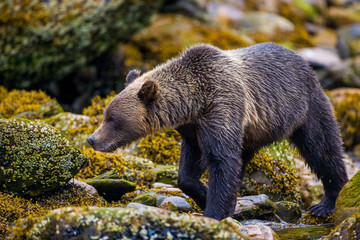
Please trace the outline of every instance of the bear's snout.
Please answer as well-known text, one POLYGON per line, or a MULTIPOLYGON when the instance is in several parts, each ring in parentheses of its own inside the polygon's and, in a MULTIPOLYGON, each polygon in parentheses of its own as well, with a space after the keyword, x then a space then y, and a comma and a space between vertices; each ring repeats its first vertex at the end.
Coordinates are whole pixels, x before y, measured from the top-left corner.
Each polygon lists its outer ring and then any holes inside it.
POLYGON ((94 148, 95 140, 94 136, 92 134, 91 136, 87 138, 88 143, 94 148))

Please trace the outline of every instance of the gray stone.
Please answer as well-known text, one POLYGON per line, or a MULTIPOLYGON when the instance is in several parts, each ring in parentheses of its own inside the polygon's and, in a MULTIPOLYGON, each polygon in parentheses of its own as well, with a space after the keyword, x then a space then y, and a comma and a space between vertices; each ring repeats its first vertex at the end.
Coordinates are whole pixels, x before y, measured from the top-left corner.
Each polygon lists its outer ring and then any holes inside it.
POLYGON ((163 207, 170 202, 177 208, 177 210, 185 212, 188 212, 192 210, 192 207, 190 205, 184 198, 176 196, 172 196, 164 199, 161 204, 160 207, 163 207))
POLYGON ((318 47, 314 47, 316 48, 305 48, 298 51, 297 54, 304 58, 309 64, 317 68, 323 68, 327 69, 331 67, 336 65, 341 64, 342 61, 337 53, 335 49, 318 47))
POLYGON ((233 218, 240 220, 252 219, 265 215, 272 214, 275 210, 274 205, 269 199, 269 197, 264 194, 260 194, 262 195, 251 196, 247 196, 239 198, 238 198, 236 207, 234 213, 233 218))

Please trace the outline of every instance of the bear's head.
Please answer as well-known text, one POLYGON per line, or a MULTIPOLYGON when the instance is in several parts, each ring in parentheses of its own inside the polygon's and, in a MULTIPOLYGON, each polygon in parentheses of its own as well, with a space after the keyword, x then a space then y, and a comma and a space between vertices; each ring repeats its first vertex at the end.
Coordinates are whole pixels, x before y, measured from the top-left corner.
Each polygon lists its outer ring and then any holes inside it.
POLYGON ((143 76, 139 77, 139 71, 134 70, 129 73, 126 79, 126 86, 110 103, 104 111, 104 117, 102 122, 98 129, 88 138, 88 142, 92 146, 94 150, 105 152, 111 152, 118 148, 126 145, 140 138, 145 136, 152 131, 151 120, 151 106, 157 98, 159 90, 158 84, 153 80, 147 76, 143 76))

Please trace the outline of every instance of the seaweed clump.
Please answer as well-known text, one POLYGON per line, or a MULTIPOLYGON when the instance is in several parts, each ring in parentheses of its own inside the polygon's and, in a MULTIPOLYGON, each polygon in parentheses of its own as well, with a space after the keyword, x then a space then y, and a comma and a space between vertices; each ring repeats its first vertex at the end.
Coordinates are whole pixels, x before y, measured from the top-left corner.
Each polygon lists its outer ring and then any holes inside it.
POLYGON ((48 125, 33 122, 23 119, 15 119, 11 120, 0 120, 0 156, 0 189, 5 192, 12 192, 19 196, 32 197, 37 196, 48 191, 54 190, 66 184, 82 167, 85 162, 86 158, 79 150, 74 147, 62 136, 58 130, 48 125))
POLYGON ((353 88, 341 88, 336 90, 328 91, 327 93, 334 107, 335 115, 339 123, 343 141, 346 148, 350 150, 360 143, 360 131, 357 129, 360 129, 360 90, 353 88))
POLYGON ((301 203, 301 197, 299 187, 299 178, 295 174, 294 170, 293 170, 280 160, 275 159, 266 153, 257 153, 254 157, 250 162, 246 168, 247 172, 244 178, 244 183, 241 192, 244 195, 251 194, 249 195, 263 194, 261 193, 268 195, 272 201, 289 201, 297 203, 301 203))
POLYGON ((0 113, 4 118, 19 117, 30 119, 40 119, 49 117, 64 111, 55 99, 53 99, 44 92, 40 90, 38 91, 33 90, 29 91, 21 90, 13 90, 8 92, 2 88, 1 90, 0 105, 0 113))
POLYGON ((137 155, 142 157, 147 158, 156 163, 163 164, 175 164, 179 161, 180 153, 180 144, 181 136, 175 129, 170 129, 164 132, 158 132, 154 134, 149 135, 139 141, 138 147, 141 153, 137 155))

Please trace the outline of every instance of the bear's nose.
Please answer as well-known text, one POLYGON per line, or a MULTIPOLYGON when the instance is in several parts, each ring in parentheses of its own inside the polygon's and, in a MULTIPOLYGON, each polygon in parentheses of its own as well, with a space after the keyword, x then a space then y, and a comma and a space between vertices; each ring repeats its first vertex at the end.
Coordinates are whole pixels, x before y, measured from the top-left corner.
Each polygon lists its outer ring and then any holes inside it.
POLYGON ((91 135, 91 136, 87 138, 88 143, 92 146, 94 145, 95 140, 93 135, 91 135))

